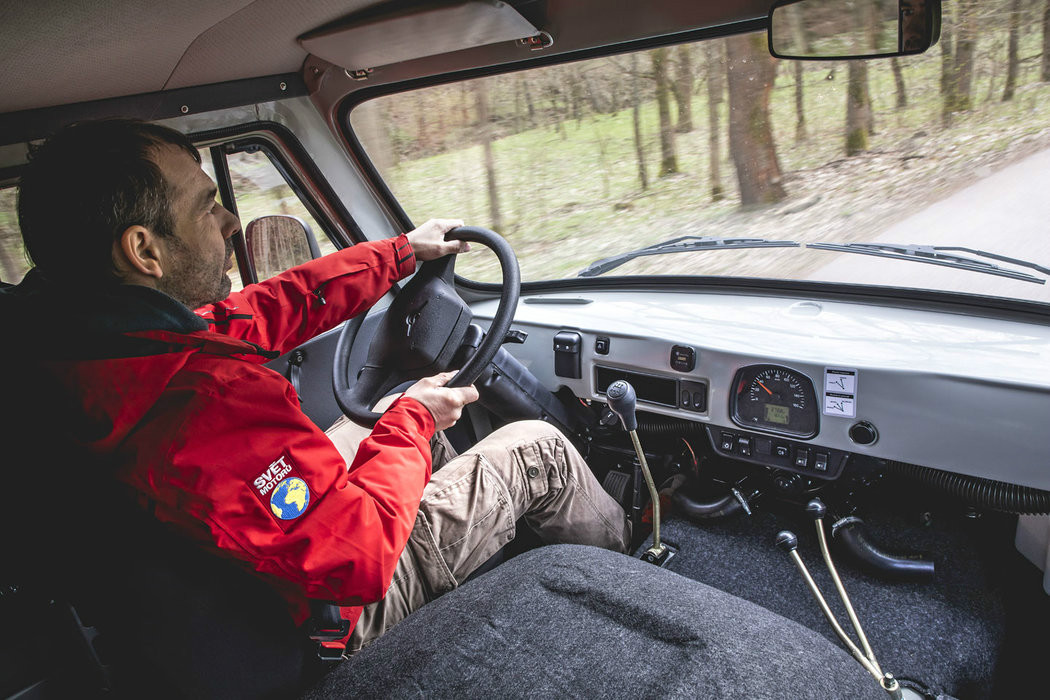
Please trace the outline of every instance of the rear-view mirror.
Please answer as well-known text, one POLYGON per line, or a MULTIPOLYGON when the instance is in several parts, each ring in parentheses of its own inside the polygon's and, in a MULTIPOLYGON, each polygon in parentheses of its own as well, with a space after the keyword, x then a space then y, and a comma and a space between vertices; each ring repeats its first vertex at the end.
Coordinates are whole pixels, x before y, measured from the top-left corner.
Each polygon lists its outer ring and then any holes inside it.
POLYGON ((283 215, 274 215, 256 218, 249 223, 244 232, 248 258, 259 280, 267 279, 294 266, 320 257, 319 247, 310 226, 298 217, 283 215))
POLYGON ((772 7, 769 17, 768 40, 771 54, 779 58, 809 60, 849 59, 887 57, 922 53, 934 45, 940 36, 941 0, 781 0, 772 7))

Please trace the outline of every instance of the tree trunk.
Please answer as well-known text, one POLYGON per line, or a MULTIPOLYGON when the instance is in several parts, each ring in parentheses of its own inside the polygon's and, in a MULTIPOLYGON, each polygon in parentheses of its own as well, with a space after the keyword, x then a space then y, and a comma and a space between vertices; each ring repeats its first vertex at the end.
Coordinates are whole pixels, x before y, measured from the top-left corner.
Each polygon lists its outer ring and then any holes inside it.
POLYGON ((528 120, 530 128, 535 128, 536 124, 536 111, 531 92, 531 88, 530 81, 526 78, 522 78, 522 85, 528 116, 528 120))
POLYGON ((695 82, 690 47, 686 45, 681 45, 676 49, 675 78, 673 82, 673 91, 677 106, 677 122, 676 129, 677 133, 687 133, 693 130, 692 104, 693 88, 695 82))
POLYGON ((1019 61, 1018 51, 1021 4, 1020 0, 1011 0, 1010 7, 1007 68, 1006 81, 1001 101, 1008 101, 1013 98, 1016 86, 1019 61))
POLYGON ((956 38, 955 57, 955 83, 953 112, 967 111, 973 108, 972 88, 977 37, 977 13, 976 0, 960 0, 958 7, 958 26, 956 38))
POLYGON ((955 99, 954 95, 955 87, 954 38, 953 26, 955 9, 950 6, 942 6, 942 16, 941 37, 939 42, 941 46, 941 64, 940 87, 942 110, 942 126, 950 126, 955 99))
POLYGON ((721 160, 719 107, 724 100, 725 85, 723 79, 725 69, 723 65, 723 48, 722 41, 708 41, 706 46, 708 113, 709 136, 708 140, 709 162, 709 174, 712 199, 716 201, 724 199, 725 195, 721 180, 720 167, 721 160))
POLYGON ((895 82, 896 98, 896 108, 899 110, 907 107, 907 101, 906 88, 901 67, 898 59, 895 57, 891 59, 891 67, 895 82))
POLYGON ((726 38, 727 56, 727 79, 730 111, 729 128, 730 149, 736 170, 742 207, 779 202, 786 197, 770 122, 769 103, 775 72, 775 60, 768 53, 765 34, 757 33, 726 38))
POLYGON ((1046 6, 1044 10, 1043 21, 1042 53, 1041 66, 1041 80, 1044 82, 1050 81, 1050 0, 1047 0, 1046 6))
POLYGON ((659 176, 664 177, 678 172, 675 142, 675 132, 672 124, 670 107, 671 89, 667 68, 668 49, 660 48, 650 51, 654 79, 656 84, 656 94, 660 126, 661 162, 659 176))
POLYGON ((795 89, 795 102, 796 120, 795 131, 796 141, 804 141, 807 137, 804 106, 804 88, 803 84, 804 70, 804 61, 794 61, 794 67, 795 89))
POLYGON ((852 156, 867 150, 869 146, 869 114, 871 108, 866 89, 867 83, 867 64, 862 61, 850 61, 848 67, 847 104, 845 146, 846 156, 852 156))
POLYGON ((483 79, 474 82, 477 112, 477 132, 482 147, 488 194, 490 215, 490 228, 499 231, 502 227, 502 221, 493 154, 491 126, 489 122, 489 113, 487 87, 483 79))
POLYGON ((631 53, 631 69, 630 67, 632 94, 632 110, 634 142, 641 188, 645 191, 648 187, 648 179, 640 119, 641 87, 637 64, 637 53, 631 53))

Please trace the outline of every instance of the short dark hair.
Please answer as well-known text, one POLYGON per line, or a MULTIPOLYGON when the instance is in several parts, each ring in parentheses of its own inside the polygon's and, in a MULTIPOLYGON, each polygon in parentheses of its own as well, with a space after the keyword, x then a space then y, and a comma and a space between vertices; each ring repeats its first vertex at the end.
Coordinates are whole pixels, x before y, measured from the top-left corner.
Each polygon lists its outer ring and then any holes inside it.
POLYGON ((142 225, 162 237, 174 234, 173 191, 155 161, 155 150, 168 145, 183 149, 200 162, 199 152, 183 133, 159 125, 129 119, 109 119, 73 124, 62 129, 40 145, 30 149, 28 164, 21 175, 18 202, 19 222, 26 250, 35 265, 48 277, 94 283, 119 281, 112 260, 112 245, 129 226, 142 225))

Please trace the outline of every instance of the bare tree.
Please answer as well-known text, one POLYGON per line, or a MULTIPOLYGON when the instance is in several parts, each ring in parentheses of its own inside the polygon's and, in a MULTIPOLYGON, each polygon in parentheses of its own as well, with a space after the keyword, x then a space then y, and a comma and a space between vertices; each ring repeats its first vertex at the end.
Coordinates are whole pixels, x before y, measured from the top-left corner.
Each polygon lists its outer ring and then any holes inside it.
POLYGON ((1012 99, 1015 93, 1019 61, 1019 37, 1021 6, 1021 0, 1011 0, 1009 12, 1009 29, 1007 67, 1006 80, 1002 97, 1002 101, 1008 101, 1012 99))
POLYGON ((502 219, 496 177, 492 144, 492 130, 489 115, 488 88, 485 80, 476 80, 473 84, 476 101, 477 119, 477 133, 483 152, 484 167, 486 174, 487 189, 489 204, 491 228, 498 230, 502 229, 502 219))
POLYGON ((708 140, 709 162, 709 174, 712 198, 716 201, 724 199, 725 195, 721 180, 720 164, 721 158, 719 109, 724 100, 725 88, 724 46, 722 41, 711 41, 706 43, 705 54, 707 69, 708 116, 709 135, 708 140))
POLYGON ((1045 82, 1050 81, 1050 0, 1047 0, 1043 15, 1042 57, 1041 58, 1041 80, 1045 82))
POLYGON ((690 45, 679 45, 675 52, 675 76, 671 86, 678 109, 676 129, 677 133, 687 133, 693 131, 692 104, 693 88, 695 80, 690 45))
POLYGON ((632 91, 632 110, 633 132, 641 189, 645 191, 648 187, 648 179, 642 135, 640 115, 641 89, 637 63, 637 54, 632 52, 630 68, 632 91))
POLYGON ((786 198, 770 122, 769 101, 775 75, 775 60, 769 54, 764 33, 731 36, 726 39, 729 105, 731 116, 729 120, 729 142, 739 184, 742 206, 774 203, 786 198))
POLYGON ((903 76, 903 72, 897 57, 891 58, 891 67, 894 78, 896 95, 896 108, 899 110, 907 107, 907 101, 906 88, 903 76))
POLYGON ((804 105, 804 91, 803 87, 804 71, 804 65, 803 61, 794 61, 794 67, 795 89, 795 100, 796 122, 795 136, 797 141, 803 141, 807 138, 807 134, 804 105))
POLYGON ((951 20, 946 15, 942 24, 942 121, 946 124, 951 122, 951 114, 972 109, 973 103, 972 90, 974 62, 977 40, 977 0, 958 0, 951 20))
POLYGON ((678 172, 674 127, 671 122, 670 105, 671 86, 667 68, 668 58, 668 48, 659 48, 651 51, 652 75, 656 85, 656 96, 658 109, 660 128, 661 162, 659 176, 664 177, 678 172))
POLYGON ((847 156, 855 155, 868 149, 869 145, 871 105, 867 89, 867 64, 863 61, 850 61, 848 66, 846 131, 845 140, 845 151, 847 156))

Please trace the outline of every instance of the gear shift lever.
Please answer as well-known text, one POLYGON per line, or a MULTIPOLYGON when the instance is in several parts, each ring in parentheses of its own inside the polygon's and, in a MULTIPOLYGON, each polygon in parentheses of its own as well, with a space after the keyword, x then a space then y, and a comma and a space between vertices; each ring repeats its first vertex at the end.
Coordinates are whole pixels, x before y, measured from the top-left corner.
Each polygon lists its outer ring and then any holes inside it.
POLYGON ((653 506, 653 544, 642 557, 646 561, 660 565, 668 558, 668 547, 660 542, 660 522, 661 518, 659 496, 637 434, 636 403, 636 393, 631 384, 623 380, 617 380, 606 389, 609 409, 620 418, 625 430, 629 433, 648 488, 653 506))

